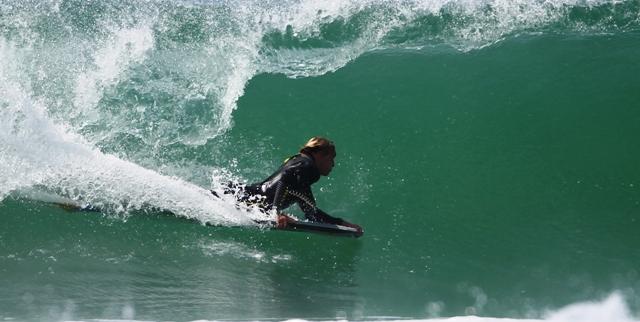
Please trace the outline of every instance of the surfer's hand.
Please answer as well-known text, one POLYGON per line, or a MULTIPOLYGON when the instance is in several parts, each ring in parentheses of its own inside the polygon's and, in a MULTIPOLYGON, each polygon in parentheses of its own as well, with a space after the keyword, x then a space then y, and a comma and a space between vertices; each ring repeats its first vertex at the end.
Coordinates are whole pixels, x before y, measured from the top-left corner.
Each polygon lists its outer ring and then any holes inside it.
POLYGON ((277 219, 277 228, 282 229, 287 227, 287 224, 293 220, 292 218, 286 215, 282 214, 278 214, 277 219))
POLYGON ((357 230, 357 235, 358 237, 363 235, 363 230, 361 226, 359 226, 359 225, 344 221, 341 225, 344 226, 353 228, 357 230))
POLYGON ((359 237, 363 235, 363 230, 361 226, 355 224, 354 223, 352 227, 356 229, 357 231, 357 236, 359 237))

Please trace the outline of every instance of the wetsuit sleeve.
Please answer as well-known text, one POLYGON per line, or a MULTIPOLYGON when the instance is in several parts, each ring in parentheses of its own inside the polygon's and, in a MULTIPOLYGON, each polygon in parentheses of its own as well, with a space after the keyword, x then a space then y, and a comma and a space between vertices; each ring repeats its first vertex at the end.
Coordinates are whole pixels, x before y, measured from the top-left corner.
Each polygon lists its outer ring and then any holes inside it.
POLYGON ((284 170, 278 179, 275 183, 275 190, 273 200, 273 207, 279 212, 288 207, 290 204, 287 200, 289 197, 289 192, 293 189, 290 187, 294 187, 298 185, 298 181, 294 172, 289 170, 284 170))
POLYGON ((333 217, 329 215, 320 209, 316 207, 314 198, 310 188, 308 188, 301 192, 299 196, 296 196, 298 205, 305 214, 305 218, 311 221, 324 223, 335 224, 342 224, 344 221, 340 218, 333 217))
MULTIPOLYGON (((314 221, 332 224, 340 225, 344 223, 344 220, 340 218, 334 217, 331 216, 326 213, 318 208, 316 208, 316 211, 314 215, 315 219, 314 221)), ((306 217, 306 212, 305 215, 306 217)))
POLYGON ((287 192, 287 189, 282 181, 281 180, 277 182, 276 183, 276 187, 274 196, 274 200, 273 204, 278 213, 280 213, 283 209, 283 202, 287 192))
MULTIPOLYGON (((291 205, 292 201, 300 198, 303 194, 298 192, 303 190, 305 180, 307 173, 307 169, 300 167, 283 168, 274 183, 273 207, 279 212, 291 205), (296 199, 292 199, 293 196, 296 199)), ((314 207, 313 197, 311 197, 311 203, 314 207)))

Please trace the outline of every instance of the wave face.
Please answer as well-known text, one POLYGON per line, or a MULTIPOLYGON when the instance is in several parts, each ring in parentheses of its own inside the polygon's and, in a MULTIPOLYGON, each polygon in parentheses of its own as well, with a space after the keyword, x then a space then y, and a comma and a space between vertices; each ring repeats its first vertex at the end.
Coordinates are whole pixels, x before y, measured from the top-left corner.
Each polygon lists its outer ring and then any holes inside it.
POLYGON ((566 305, 614 296, 612 315, 632 319, 640 306, 638 217, 640 177, 639 127, 640 5, 638 1, 601 0, 269 1, 78 1, 74 0, 24 1, 0 0, 0 218, 0 272, 9 277, 0 281, 0 317, 30 320, 101 319, 357 319, 398 318, 431 319, 469 315, 543 320, 566 305), (357 242, 260 230, 252 221, 269 215, 237 207, 229 200, 212 198, 210 192, 229 181, 254 182, 263 179, 312 135, 326 135, 338 144, 336 171, 313 187, 321 209, 364 225, 367 235, 357 242), (74 216, 48 203, 55 200, 95 207, 101 211, 74 216))
MULTIPOLYGON (((198 170, 199 163, 187 165, 178 161, 230 129, 233 113, 249 79, 260 73, 281 73, 291 78, 318 76, 334 71, 367 52, 395 48, 413 50, 445 44, 461 51, 479 49, 522 34, 561 33, 595 34, 637 31, 640 10, 636 1, 374 1, 333 1, 321 3, 313 1, 209 1, 110 1, 102 2, 64 1, 5 1, 0 8, 0 54, 2 58, 3 142, 6 147, 1 162, 21 179, 2 179, 0 197, 19 187, 43 184, 49 188, 75 189, 78 183, 44 182, 38 169, 47 168, 48 176, 69 177, 66 163, 84 163, 78 160, 34 160, 36 155, 53 155, 55 159, 65 158, 64 146, 52 151, 52 141, 66 142, 102 152, 152 169, 180 175, 198 170), (7 148, 12 145, 30 145, 29 149, 7 148), (50 129, 41 132, 39 126, 50 129), (17 170, 15 163, 23 163, 17 170)), ((104 160, 92 160, 99 167, 104 160)), ((120 196, 112 195, 109 199, 118 200, 120 196)), ((89 200, 90 191, 82 191, 89 200)))

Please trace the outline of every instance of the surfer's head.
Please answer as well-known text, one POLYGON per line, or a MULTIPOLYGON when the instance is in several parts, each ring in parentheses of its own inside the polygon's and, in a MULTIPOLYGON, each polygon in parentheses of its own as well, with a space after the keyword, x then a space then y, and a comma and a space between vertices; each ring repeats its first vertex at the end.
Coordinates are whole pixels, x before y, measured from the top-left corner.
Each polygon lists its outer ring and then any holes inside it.
POLYGON ((300 153, 312 156, 314 158, 316 166, 320 174, 326 176, 331 172, 334 165, 334 159, 336 155, 336 151, 335 146, 333 142, 323 137, 313 137, 301 148, 300 153))

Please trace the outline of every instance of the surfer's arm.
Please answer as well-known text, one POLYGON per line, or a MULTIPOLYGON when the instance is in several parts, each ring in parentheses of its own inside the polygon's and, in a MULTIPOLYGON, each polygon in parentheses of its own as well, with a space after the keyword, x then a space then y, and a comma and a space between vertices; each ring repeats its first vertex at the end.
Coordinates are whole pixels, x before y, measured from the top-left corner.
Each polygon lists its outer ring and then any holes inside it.
POLYGON ((327 223, 332 224, 341 224, 345 221, 340 218, 334 217, 328 214, 317 207, 316 208, 315 200, 312 193, 310 187, 299 192, 297 191, 290 191, 289 193, 295 197, 298 204, 301 209, 304 213, 306 219, 315 222, 327 223))
POLYGON ((283 209, 284 207, 284 199, 286 195, 287 189, 282 181, 279 181, 275 183, 276 187, 273 200, 273 206, 279 214, 283 209))
POLYGON ((317 222, 333 224, 340 225, 344 225, 342 224, 346 222, 341 218, 334 217, 321 210, 317 207, 315 213, 311 214, 309 214, 305 213, 305 217, 309 220, 317 222))
POLYGON ((316 207, 315 202, 311 189, 305 189, 304 193, 298 194, 298 203, 301 209, 304 211, 306 219, 315 222, 325 223, 339 225, 353 228, 358 231, 358 236, 362 235, 363 231, 361 226, 354 224, 343 219, 342 218, 334 217, 328 214, 320 209, 316 207))
POLYGON ((281 182, 276 182, 276 191, 274 197, 274 206, 277 213, 277 219, 276 224, 278 228, 286 228, 288 223, 298 221, 295 218, 282 212, 285 207, 283 206, 285 197, 286 197, 288 192, 288 188, 281 182))
POLYGON ((291 205, 292 201, 291 202, 290 191, 294 191, 294 187, 298 187, 300 185, 299 180, 299 176, 296 176, 296 172, 289 169, 284 169, 281 173, 277 179, 273 184, 275 186, 275 190, 273 196, 273 200, 272 204, 275 209, 279 213, 291 205))

